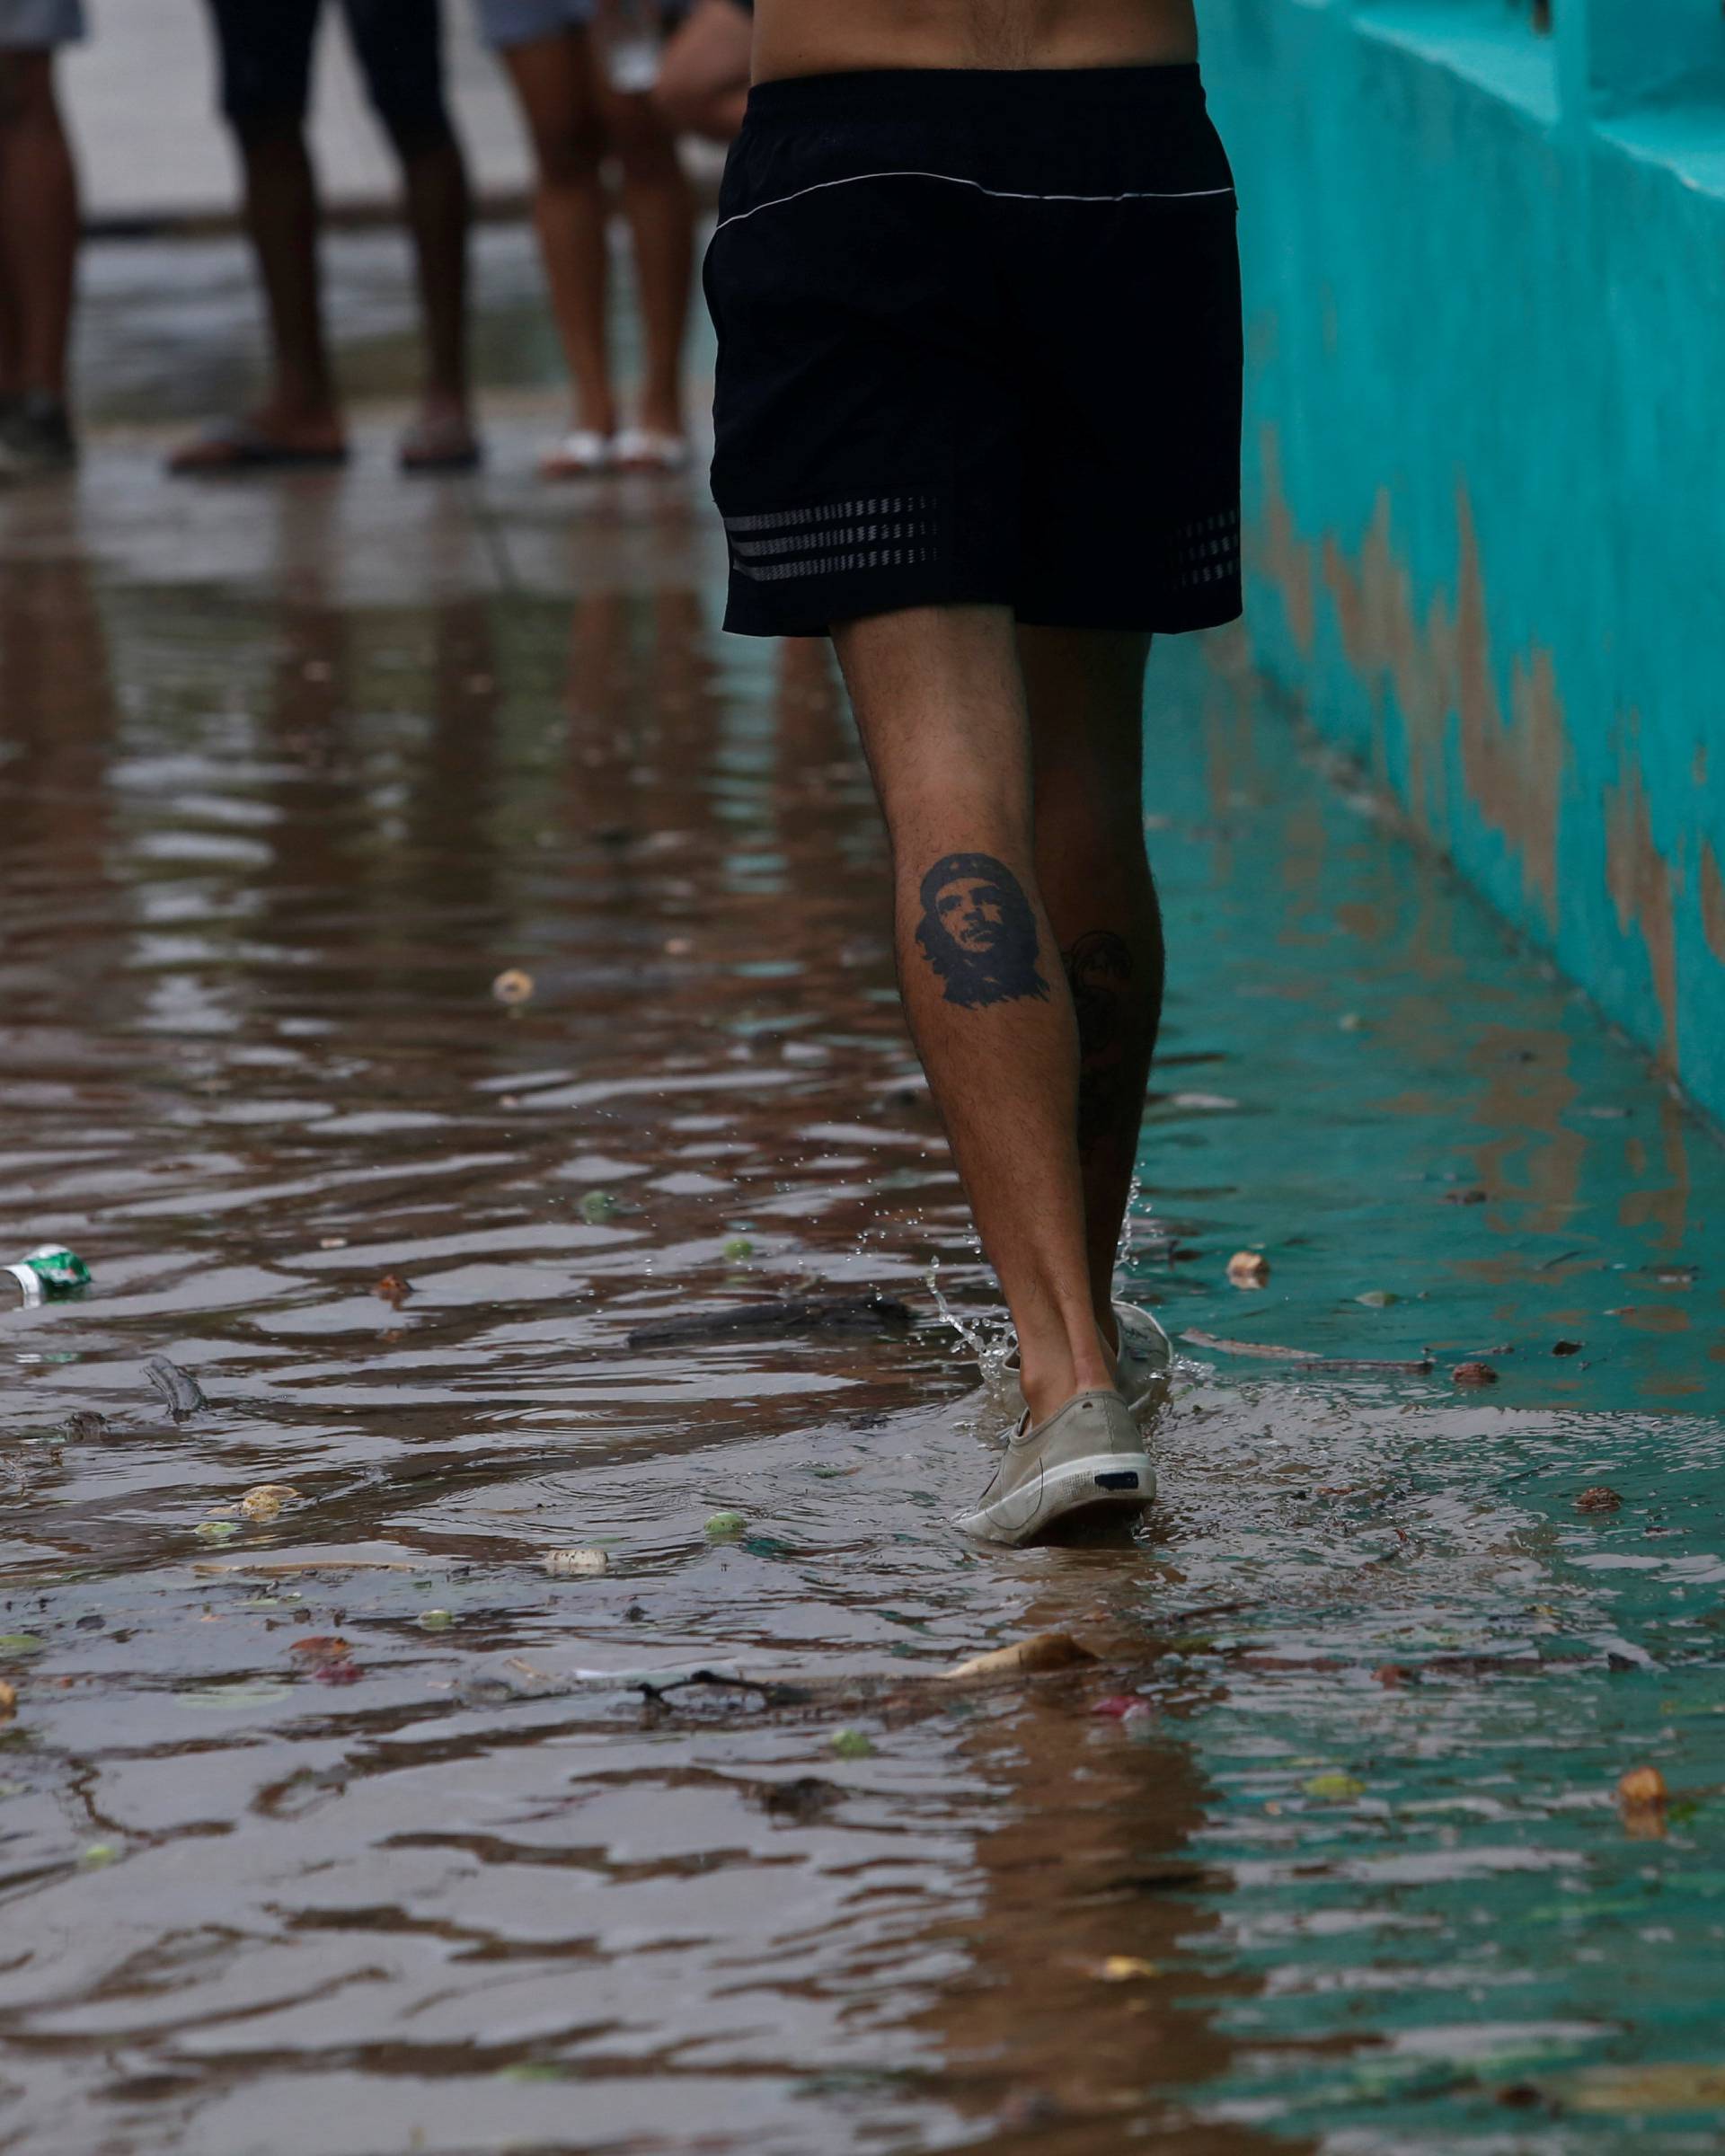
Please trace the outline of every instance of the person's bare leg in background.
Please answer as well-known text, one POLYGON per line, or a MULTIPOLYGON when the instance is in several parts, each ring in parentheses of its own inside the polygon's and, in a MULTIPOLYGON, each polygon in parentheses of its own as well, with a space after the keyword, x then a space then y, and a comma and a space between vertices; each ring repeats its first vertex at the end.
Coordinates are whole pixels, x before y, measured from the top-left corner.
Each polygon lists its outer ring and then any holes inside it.
POLYGON ((79 215, 75 170, 55 93, 53 53, 47 49, 0 49, 0 400, 7 407, 0 443, 0 474, 62 467, 76 454, 66 410, 69 337, 75 295, 79 215))

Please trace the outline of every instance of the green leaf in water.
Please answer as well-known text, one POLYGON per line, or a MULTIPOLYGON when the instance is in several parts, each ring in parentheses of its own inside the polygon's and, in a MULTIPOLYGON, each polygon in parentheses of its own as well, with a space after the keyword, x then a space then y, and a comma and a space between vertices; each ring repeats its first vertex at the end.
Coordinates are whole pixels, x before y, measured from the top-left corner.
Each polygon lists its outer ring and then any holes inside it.
POLYGON ((82 1851, 78 1860, 81 1867, 87 1869, 100 1869, 117 1860, 122 1853, 119 1846, 111 1842, 98 1842, 90 1844, 82 1851))
POLYGON ((1396 1303, 1400 1298, 1393 1292, 1383 1290, 1374 1290, 1359 1294, 1355 1299, 1358 1303, 1370 1308, 1385 1308, 1396 1303))
POLYGON ((756 1247, 748 1236, 733 1236, 722 1245, 721 1255, 729 1261, 741 1261, 753 1258, 756 1247))
POLYGON ((22 1632, 0 1635, 0 1659, 9 1659, 42 1651, 44 1643, 39 1636, 22 1632))
POLYGON ((237 1710, 276 1703, 290 1697, 290 1688, 283 1684, 236 1683, 201 1687, 177 1692, 173 1696, 180 1705, 199 1709, 237 1710))
POLYGON ((217 1542, 231 1539, 242 1532, 240 1522, 225 1519, 209 1519, 199 1523, 194 1532, 199 1539, 217 1542))
POLYGON ((705 1524, 705 1535, 711 1541, 725 1541, 739 1539, 745 1533, 748 1525, 745 1515, 734 1510, 721 1510, 711 1515, 705 1524))
POLYGON ((1315 1800, 1325 1802, 1342 1802, 1350 1801, 1365 1793, 1366 1785, 1357 1778, 1341 1772, 1328 1772, 1310 1778, 1303 1785, 1303 1794, 1315 1800))
POLYGON ((615 1217, 622 1209, 619 1200, 608 1191, 595 1188, 588 1190, 580 1198, 579 1209, 584 1220, 590 1224, 604 1224, 615 1217))
POLYGON ((456 1621, 452 1613, 446 1609, 433 1608, 422 1612, 416 1621, 420 1628, 429 1630, 441 1630, 452 1628, 456 1621))
POLYGON ((831 1740, 831 1748, 836 1756, 845 1759, 861 1759, 871 1756, 874 1749, 871 1739, 864 1732, 845 1727, 835 1733, 831 1740))

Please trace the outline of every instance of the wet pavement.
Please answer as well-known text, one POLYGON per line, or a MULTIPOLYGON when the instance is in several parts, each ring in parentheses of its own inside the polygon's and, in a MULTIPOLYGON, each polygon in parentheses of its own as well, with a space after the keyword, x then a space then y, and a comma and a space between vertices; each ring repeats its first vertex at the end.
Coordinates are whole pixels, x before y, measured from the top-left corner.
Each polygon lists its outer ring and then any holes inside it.
POLYGON ((386 415, 368 417, 349 475, 165 489, 148 433, 106 437, 79 485, 0 497, 0 1245, 70 1241, 98 1276, 85 1301, 0 1317, 0 1672, 18 1695, 0 1737, 0 2149, 42 2156, 379 2156, 379 2152, 1020 2150, 1089 2156, 1143 2143, 1204 2155, 1717 2149, 1725 2116, 1725 1688, 1721 1146, 1245 676, 1231 639, 1156 655, 1146 796, 1173 961, 1126 1280, 1178 1335, 1435 1365, 1428 1373, 1314 1370, 1190 1344, 1156 1439, 1165 1492, 1139 1537, 1005 1555, 967 1548, 947 1522, 988 1471, 970 1365, 928 1284, 970 1326, 995 1313, 893 994, 880 835, 825 657, 718 635, 722 550, 696 492, 633 480, 548 495, 529 473, 552 404, 500 403, 487 477, 432 484, 393 476, 386 415), (642 1348, 632 1330, 730 1301, 875 1290, 912 1304, 916 1326, 642 1348), (1098 1657, 1070 1671, 973 1686, 933 1681, 956 1658, 1054 1628, 1098 1657), (146 1374, 155 1356, 190 1374, 209 1406, 176 1420, 146 1374), (1655 1764, 1673 1800, 1622 1810, 1618 1776, 1655 1764), (705 1666, 756 1681, 660 1690, 650 1674, 705 1666), (1267 1288, 1226 1284, 1238 1249, 1268 1255, 1267 1288), (553 1576, 548 1552, 601 1550, 603 1572, 553 1576), (238 1509, 257 1484, 295 1491, 273 1519, 238 1509))

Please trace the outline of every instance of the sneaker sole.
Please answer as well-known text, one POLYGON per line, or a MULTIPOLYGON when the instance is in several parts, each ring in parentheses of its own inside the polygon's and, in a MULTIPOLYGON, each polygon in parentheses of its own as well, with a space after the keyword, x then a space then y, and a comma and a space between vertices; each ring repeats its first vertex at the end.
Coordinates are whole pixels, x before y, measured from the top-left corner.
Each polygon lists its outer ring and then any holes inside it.
POLYGON ((1027 1515, 1030 1492, 1020 1489, 986 1507, 960 1515, 957 1524, 964 1533, 978 1538, 1014 1547, 1029 1542, 1059 1522, 1083 1517, 1095 1518, 1142 1511, 1154 1500, 1157 1484, 1154 1468, 1146 1454, 1101 1454, 1066 1462, 1043 1474, 1027 1515))

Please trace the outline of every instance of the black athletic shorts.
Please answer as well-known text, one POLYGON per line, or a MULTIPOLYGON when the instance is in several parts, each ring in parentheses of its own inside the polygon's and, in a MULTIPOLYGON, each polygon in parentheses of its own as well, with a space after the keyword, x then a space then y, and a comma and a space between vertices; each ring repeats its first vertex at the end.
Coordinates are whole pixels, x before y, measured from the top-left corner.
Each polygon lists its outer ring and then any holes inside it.
MULTIPOLYGON (((208 0, 217 29, 221 65, 221 100, 224 115, 242 132, 301 122, 306 114, 321 0, 208 0)), ((375 110, 405 147, 431 146, 447 138, 451 131, 445 95, 440 0, 342 0, 349 32, 375 110)))
POLYGON ((731 553, 727 628, 756 635, 819 633, 845 619, 937 603, 998 602, 1031 624, 1172 632, 1214 626, 1239 614, 1239 455, 1243 336, 1232 175, 1194 65, 1055 71, 889 71, 781 80, 756 86, 727 167, 703 278, 719 338, 712 482, 731 553))

